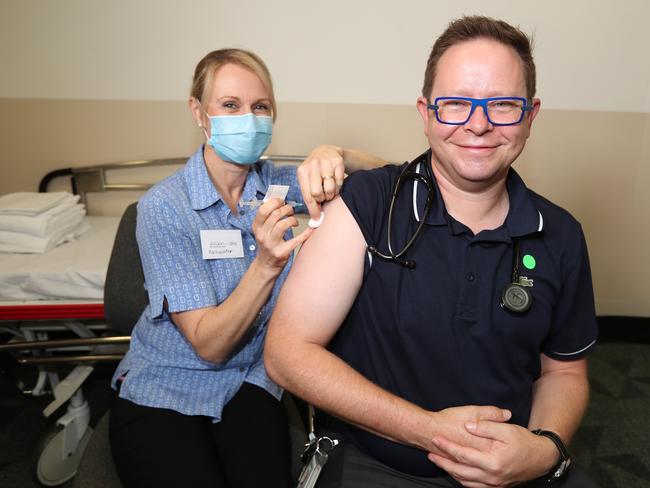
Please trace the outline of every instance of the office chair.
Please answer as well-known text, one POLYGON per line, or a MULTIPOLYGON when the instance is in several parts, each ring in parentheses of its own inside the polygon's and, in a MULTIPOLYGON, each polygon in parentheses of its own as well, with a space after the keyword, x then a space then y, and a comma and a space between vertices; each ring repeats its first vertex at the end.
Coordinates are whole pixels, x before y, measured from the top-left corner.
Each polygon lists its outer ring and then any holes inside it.
MULTIPOLYGON (((107 325, 121 334, 130 336, 132 329, 149 301, 143 286, 144 278, 136 237, 137 203, 133 203, 127 207, 120 221, 108 266, 104 289, 104 311, 107 325)), ((109 443, 108 429, 110 410, 98 422, 84 454, 72 484, 72 488, 122 488, 114 466, 109 443)))

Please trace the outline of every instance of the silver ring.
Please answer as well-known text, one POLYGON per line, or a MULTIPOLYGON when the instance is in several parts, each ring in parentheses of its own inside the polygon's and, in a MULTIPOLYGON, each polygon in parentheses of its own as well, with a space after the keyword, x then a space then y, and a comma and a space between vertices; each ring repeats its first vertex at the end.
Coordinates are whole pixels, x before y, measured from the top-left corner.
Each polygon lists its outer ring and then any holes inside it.
POLYGON ((330 175, 326 176, 323 176, 323 179, 326 180, 330 179, 334 179, 334 176, 330 175))

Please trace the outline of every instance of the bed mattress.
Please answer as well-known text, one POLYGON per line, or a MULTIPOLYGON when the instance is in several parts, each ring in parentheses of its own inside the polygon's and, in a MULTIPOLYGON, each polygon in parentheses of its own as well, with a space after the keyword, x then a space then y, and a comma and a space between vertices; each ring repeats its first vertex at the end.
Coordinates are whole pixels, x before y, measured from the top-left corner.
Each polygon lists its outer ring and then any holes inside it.
MULTIPOLYGON (((90 225, 91 229, 80 237, 76 241, 65 243, 44 254, 14 254, 0 253, 0 307, 4 308, 29 303, 45 305, 45 300, 56 306, 59 299, 70 304, 78 303, 80 305, 102 302, 105 277, 115 236, 120 217, 85 217, 86 222, 90 225)), ((66 307, 63 303, 57 304, 66 307)))

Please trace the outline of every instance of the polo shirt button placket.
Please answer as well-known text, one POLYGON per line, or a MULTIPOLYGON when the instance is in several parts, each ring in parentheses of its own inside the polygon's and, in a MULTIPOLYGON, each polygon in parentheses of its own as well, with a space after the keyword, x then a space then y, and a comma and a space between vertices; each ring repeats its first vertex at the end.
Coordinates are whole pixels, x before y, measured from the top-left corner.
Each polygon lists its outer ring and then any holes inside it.
POLYGON ((465 321, 466 325, 472 325, 477 319, 477 302, 479 290, 475 287, 478 285, 478 276, 474 270, 478 269, 480 273, 480 262, 477 258, 477 248, 473 243, 469 243, 464 250, 464 260, 463 273, 460 277, 464 277, 464 284, 461 285, 459 300, 459 307, 457 311, 457 316, 461 319, 465 321))

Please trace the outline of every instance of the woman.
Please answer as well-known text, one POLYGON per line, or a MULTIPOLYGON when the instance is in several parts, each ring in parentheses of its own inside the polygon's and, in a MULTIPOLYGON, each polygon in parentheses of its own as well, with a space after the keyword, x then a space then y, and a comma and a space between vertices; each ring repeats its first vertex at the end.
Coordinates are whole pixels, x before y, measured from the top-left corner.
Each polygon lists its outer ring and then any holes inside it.
MULTIPOLYGON (((258 160, 270 142, 276 109, 270 75, 262 60, 252 53, 234 48, 210 52, 196 67, 189 105, 193 118, 208 140, 188 161, 183 169, 153 187, 138 203, 137 236, 150 303, 133 329, 130 350, 116 370, 112 385, 118 392, 111 407, 110 440, 114 460, 124 486, 286 487, 290 485, 288 425, 279 399, 282 390, 268 378, 261 357, 268 319, 289 267, 294 249, 310 235, 311 228, 292 238, 290 229, 298 224, 293 209, 305 209, 295 168, 279 167, 258 160), (270 185, 288 185, 287 203, 274 197, 256 207, 263 200, 270 185)), ((317 148, 298 171, 312 215, 318 215, 318 202, 336 195, 343 178, 343 156, 362 166, 383 163, 360 153, 344 153, 331 145, 317 148)))

